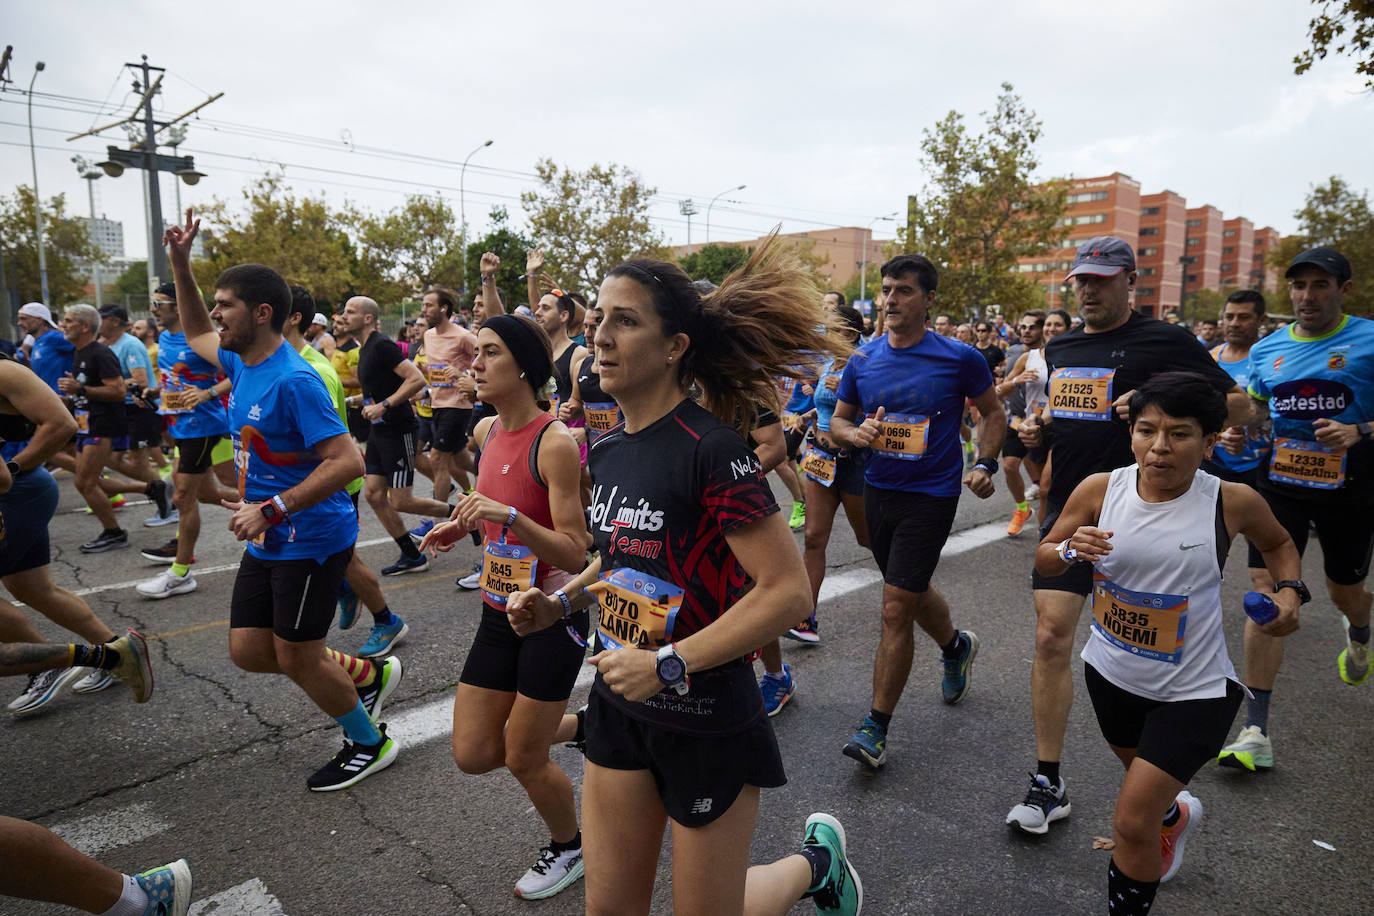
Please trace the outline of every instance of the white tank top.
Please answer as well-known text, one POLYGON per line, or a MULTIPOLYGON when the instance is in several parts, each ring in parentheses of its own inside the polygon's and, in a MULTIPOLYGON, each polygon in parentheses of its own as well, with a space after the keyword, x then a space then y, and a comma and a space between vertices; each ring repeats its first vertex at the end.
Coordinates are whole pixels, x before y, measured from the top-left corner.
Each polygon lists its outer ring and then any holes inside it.
POLYGON ((1025 370, 1037 372, 1037 376, 1035 380, 1023 383, 1027 415, 1036 409, 1043 406, 1048 402, 1047 391, 1048 372, 1044 356, 1044 348, 1035 349, 1026 351, 1027 357, 1025 370))
POLYGON ((1199 470, 1187 493, 1165 503, 1147 503, 1137 494, 1137 465, 1112 471, 1097 527, 1114 533, 1112 553, 1094 565, 1092 632, 1080 656, 1117 687, 1154 700, 1171 701, 1224 697, 1227 679, 1236 679, 1224 639, 1220 593, 1221 573, 1216 519, 1220 480, 1199 470))

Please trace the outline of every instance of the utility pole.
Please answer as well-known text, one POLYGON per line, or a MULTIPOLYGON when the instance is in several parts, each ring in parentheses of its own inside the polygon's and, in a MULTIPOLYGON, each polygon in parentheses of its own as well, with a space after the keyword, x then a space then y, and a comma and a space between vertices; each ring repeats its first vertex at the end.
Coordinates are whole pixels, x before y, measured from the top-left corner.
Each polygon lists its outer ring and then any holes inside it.
POLYGON ((700 211, 698 211, 694 202, 690 197, 680 202, 679 213, 687 218, 687 245, 691 246, 691 217, 700 211))

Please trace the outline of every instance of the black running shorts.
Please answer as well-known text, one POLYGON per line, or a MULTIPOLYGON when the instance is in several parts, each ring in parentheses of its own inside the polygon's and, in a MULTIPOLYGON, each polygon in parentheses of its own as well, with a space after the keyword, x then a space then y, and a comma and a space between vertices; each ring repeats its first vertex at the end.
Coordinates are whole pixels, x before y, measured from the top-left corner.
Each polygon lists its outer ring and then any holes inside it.
POLYGON ((128 449, 154 448, 160 446, 162 439, 163 425, 161 416, 154 409, 125 404, 128 429, 128 449))
POLYGON ((177 471, 182 474, 203 474, 213 466, 213 451, 223 437, 216 435, 212 436, 177 439, 178 460, 177 471))
POLYGON ((868 484, 864 490, 865 513, 872 552, 887 584, 915 593, 926 592, 954 522, 959 496, 940 497, 926 494, 884 489, 868 484))
POLYGON ((245 551, 235 580, 231 601, 230 628, 271 628, 278 638, 295 643, 324 639, 332 623, 345 571, 354 551, 351 546, 320 561, 311 559, 263 560, 245 551))
POLYGON ((466 447, 469 436, 469 427, 473 412, 471 408, 436 408, 434 410, 434 435, 432 441, 433 448, 448 453, 458 453, 466 447))
POLYGON ((1102 734, 1108 743, 1116 747, 1136 749, 1138 756, 1161 769, 1180 782, 1187 784, 1202 766, 1217 757, 1223 747, 1244 694, 1240 685, 1228 678, 1225 697, 1166 702, 1147 698, 1123 689, 1107 680, 1091 664, 1085 664, 1085 681, 1102 734))
POLYGON ((375 425, 366 444, 365 463, 365 473, 370 476, 385 476, 389 488, 404 488, 413 486, 415 473, 415 431, 395 432, 375 425))
MULTIPOLYGON (((1326 578, 1339 585, 1354 585, 1363 582, 1368 576, 1374 544, 1374 519, 1362 501, 1334 502, 1297 499, 1269 488, 1262 488, 1261 492, 1275 517, 1289 534, 1301 557, 1308 542, 1310 529, 1314 527, 1322 550, 1326 578)), ((1263 559, 1252 549, 1250 568, 1264 568, 1263 559)))
POLYGON ((631 717, 593 690, 590 697, 585 724, 587 761, 602 767, 620 770, 650 770, 666 812, 673 821, 689 828, 705 827, 729 810, 746 784, 768 789, 785 785, 787 781, 777 742, 769 718, 762 716, 744 731, 724 736, 697 736, 671 731, 631 717))
POLYGON ((506 692, 517 692, 533 700, 562 703, 568 699, 586 656, 586 649, 573 640, 566 628, 571 624, 585 639, 590 619, 586 610, 576 613, 568 621, 560 620, 548 628, 521 637, 511 628, 508 616, 483 602, 481 620, 460 676, 460 682, 473 686, 506 692))

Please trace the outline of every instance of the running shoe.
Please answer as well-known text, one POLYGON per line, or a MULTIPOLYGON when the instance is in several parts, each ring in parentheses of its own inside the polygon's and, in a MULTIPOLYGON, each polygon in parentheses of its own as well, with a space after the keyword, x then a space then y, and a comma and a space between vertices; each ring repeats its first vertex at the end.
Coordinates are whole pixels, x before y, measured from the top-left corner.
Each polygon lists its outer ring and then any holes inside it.
POLYGON ((1031 784, 1024 801, 1012 808, 1006 819, 1006 825, 1017 827, 1027 833, 1042 835, 1048 832, 1050 823, 1070 816, 1071 810, 1064 780, 1060 776, 1057 787, 1053 787, 1046 776, 1031 773, 1031 784))
MULTIPOLYGON (((142 557, 152 562, 170 564, 175 562, 178 544, 178 538, 174 537, 166 544, 161 547, 145 549, 140 551, 142 557)), ((193 556, 191 563, 196 562, 193 556)))
POLYGON ((582 848, 557 852, 550 845, 542 848, 538 860, 515 885, 515 895, 526 900, 536 900, 551 897, 564 890, 583 876, 582 848))
POLYGON ((1343 681, 1348 684, 1356 686, 1361 685, 1370 678, 1371 672, 1374 668, 1368 644, 1356 642, 1348 639, 1347 647, 1338 655, 1338 670, 1343 681))
POLYGON ((812 899, 817 913, 859 916, 863 901, 862 882, 847 855, 845 831, 839 821, 830 814, 814 813, 807 819, 804 846, 820 846, 830 854, 830 867, 822 883, 808 887, 807 893, 812 899))
POLYGON ((1014 512, 1012 517, 1006 528, 1006 532, 1008 536, 1015 536, 1020 533, 1026 521, 1030 518, 1031 514, 1029 508, 1022 510, 1018 508, 1014 512))
POLYGON ((110 671, 97 668, 84 668, 87 674, 73 684, 72 689, 74 693, 84 694, 100 692, 113 685, 114 679, 110 671))
POLYGON ((129 687, 136 703, 145 703, 151 697, 154 686, 154 679, 146 640, 135 630, 129 628, 124 636, 106 645, 119 654, 119 662, 111 674, 129 687))
POLYGON ((885 763, 886 729, 867 715, 855 735, 849 740, 842 750, 843 754, 876 769, 885 763))
POLYGON ((339 611, 338 627, 341 631, 350 629, 356 621, 360 604, 360 600, 357 594, 346 583, 338 601, 339 611))
POLYGON ((370 685, 357 689, 361 703, 375 725, 380 722, 384 703, 388 700, 405 675, 402 660, 394 656, 377 665, 377 676, 370 685))
POLYGON ((161 527, 179 523, 179 511, 174 506, 167 516, 154 515, 144 520, 143 525, 150 528, 157 527, 161 527))
POLYGON ((109 533, 104 531, 92 541, 80 545, 79 550, 85 554, 91 554, 129 547, 128 535, 124 530, 120 529, 109 533))
POLYGON ((461 588, 467 590, 475 590, 480 587, 481 579, 481 572, 480 567, 469 574, 456 579, 456 585, 461 588))
POLYGON ((122 492, 110 497, 110 503, 112 507, 117 508, 123 507, 128 502, 126 497, 122 492))
POLYGON ((956 659, 943 658, 945 673, 942 680, 942 696, 945 703, 951 705, 959 704, 966 696, 971 686, 970 681, 971 667, 979 647, 979 639, 973 631, 960 631, 959 637, 964 649, 956 659))
POLYGON ((1200 801, 1185 789, 1178 794, 1175 799, 1179 812, 1179 816, 1173 827, 1161 827, 1161 852, 1162 858, 1160 883, 1167 882, 1176 874, 1182 863, 1186 844, 1188 837, 1203 821, 1203 808, 1200 801))
POLYGON ((382 740, 374 745, 364 745, 351 742, 345 738, 341 751, 327 764, 308 778, 307 783, 309 790, 319 792, 341 790, 349 787, 391 765, 397 756, 398 750, 396 743, 386 735, 386 724, 378 725, 382 740))
POLYGON ((1025 496, 1026 500, 1038 499, 1040 495, 1040 488, 1038 484, 1033 482, 1025 489, 1025 496))
POLYGON ((147 484, 144 492, 154 504, 156 508, 156 516, 164 519, 168 517, 173 510, 170 497, 171 493, 171 485, 160 478, 147 484))
POLYGON ((162 867, 150 870, 137 875, 134 879, 147 894, 148 904, 142 916, 187 916, 193 891, 193 878, 187 861, 183 858, 162 867))
POLYGON ((65 685, 82 676, 85 668, 63 668, 40 672, 30 676, 26 688, 15 700, 8 704, 9 711, 17 715, 26 714, 37 710, 51 702, 65 685))
POLYGON ((143 596, 154 599, 162 599, 176 595, 188 593, 196 590, 198 583, 188 570, 186 576, 176 576, 170 568, 161 572, 152 579, 139 583, 136 587, 136 591, 143 596))
POLYGON ((781 678, 776 676, 766 673, 760 681, 760 687, 766 712, 769 717, 777 715, 795 692, 796 685, 789 666, 784 664, 781 678))
POLYGON ((1218 757, 1218 763, 1223 766, 1253 771, 1273 768, 1273 751, 1271 741, 1259 726, 1252 725, 1242 729, 1235 742, 1223 748, 1218 757))
POLYGON ((789 629, 785 636, 793 640, 809 645, 818 645, 821 640, 818 630, 817 616, 813 613, 800 623, 789 629))
POLYGON ((417 546, 435 525, 436 521, 433 519, 426 519, 414 528, 410 529, 408 533, 417 546))
POLYGON ((420 572, 428 569, 428 560, 422 555, 412 558, 406 556, 402 554, 394 564, 381 570, 381 576, 395 576, 409 573, 420 572))
POLYGON ((791 516, 789 520, 789 527, 793 530, 803 529, 805 522, 806 509, 804 502, 796 501, 793 505, 791 516))
POLYGON ((408 632, 408 627, 401 618, 393 613, 394 622, 387 625, 374 624, 371 629, 369 638, 366 642, 358 651, 357 655, 362 658, 372 658, 384 655, 391 651, 395 646, 408 632))

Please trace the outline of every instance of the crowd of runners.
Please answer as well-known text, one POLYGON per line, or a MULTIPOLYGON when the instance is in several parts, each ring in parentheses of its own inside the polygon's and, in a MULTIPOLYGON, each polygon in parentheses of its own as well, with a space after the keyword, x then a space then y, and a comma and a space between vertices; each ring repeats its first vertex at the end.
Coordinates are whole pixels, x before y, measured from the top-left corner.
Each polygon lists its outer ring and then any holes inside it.
MULTIPOLYGON (((1374 323, 1342 312, 1354 280, 1347 260, 1329 247, 1302 252, 1285 273, 1295 315, 1267 333, 1266 298, 1253 290, 1231 294, 1219 319, 1188 328, 1134 312, 1135 254, 1124 240, 1100 236, 1078 247, 1070 273, 1078 315, 1057 309, 960 321, 937 311, 939 266, 914 253, 886 261, 871 316, 817 286, 794 252, 771 239, 717 287, 665 262, 636 258, 611 271, 592 298, 563 290, 535 250, 525 263, 527 302, 511 305, 494 282, 500 259, 485 253, 475 294, 426 290, 420 315, 388 338, 377 301, 358 295, 333 312, 269 267, 243 264, 221 273, 207 303, 189 261, 197 220, 165 233, 174 280, 154 291, 150 317, 134 322, 122 306, 21 307, 22 342, 0 358, 0 580, 17 603, 0 602, 0 674, 29 676, 8 711, 29 716, 68 689, 88 693, 127 683, 137 703, 150 700, 155 680, 143 636, 116 633, 50 576, 48 529, 66 473, 100 525, 81 553, 129 549, 114 509, 129 494, 144 494, 153 512, 142 524, 175 533, 141 556, 166 567, 136 587, 144 599, 195 601, 196 548, 203 524, 224 525, 245 545, 231 598, 229 658, 242 671, 284 676, 342 730, 342 750, 304 780, 312 792, 345 790, 391 765, 407 737, 388 734, 384 711, 402 679, 407 623, 387 605, 378 577, 406 576, 470 539, 480 560, 455 585, 481 599, 481 619, 459 674, 451 736, 454 761, 466 775, 509 769, 550 834, 513 887, 518 898, 546 899, 584 879, 587 912, 648 912, 665 829, 671 829, 675 909, 781 914, 808 897, 820 913, 858 914, 864 891, 836 814, 812 814, 795 852, 749 866, 762 789, 785 785, 787 752, 770 725, 800 688, 778 640, 824 646, 816 608, 838 510, 883 575, 870 705, 835 750, 874 771, 888 763, 893 715, 921 648, 941 660, 940 694, 952 706, 968 696, 980 643, 933 584, 961 495, 1011 497, 1008 537, 1036 518, 1040 539, 1025 605, 1037 618, 1028 712, 1036 738, 1029 786, 1004 819, 1011 829, 1042 835, 1071 811, 1062 753, 1074 688, 1072 649, 1086 599, 1092 608, 1082 672, 1103 737, 1124 766, 1105 893, 1111 914, 1146 914, 1204 816, 1187 783, 1209 761, 1254 772, 1276 765, 1267 716, 1287 636, 1309 598, 1300 560, 1312 529, 1321 543, 1327 592, 1349 624, 1333 675, 1354 686, 1369 680, 1370 595, 1365 586, 1374 538, 1374 323), (1251 582, 1240 675, 1222 635, 1221 570, 1234 537, 1246 538, 1251 582), (356 553, 360 512, 371 511, 399 549, 395 562, 374 572, 356 553), (563 742, 585 754, 580 811, 569 776, 548 753, 563 742), (37 612, 74 635, 70 645, 46 644, 28 618, 37 612), (588 705, 568 708, 579 669, 597 667, 588 705), (330 648, 348 640, 364 606, 372 625, 357 650, 330 648), (765 478, 772 472, 793 500, 785 519, 765 478)), ((37 824, 0 817, 0 893, 112 914, 187 913, 193 881, 185 859, 130 877, 100 865, 37 824)))

